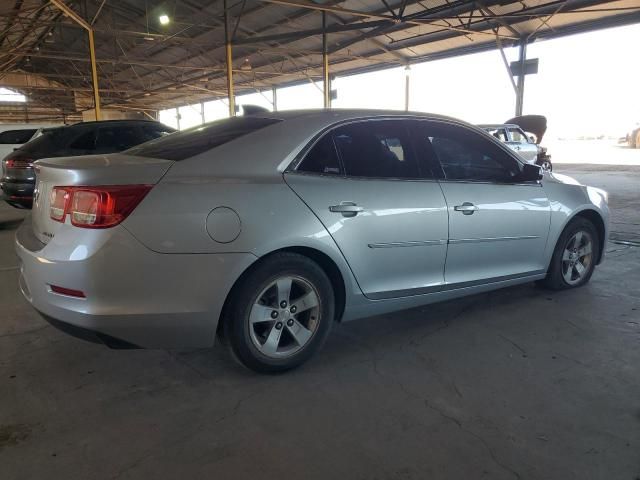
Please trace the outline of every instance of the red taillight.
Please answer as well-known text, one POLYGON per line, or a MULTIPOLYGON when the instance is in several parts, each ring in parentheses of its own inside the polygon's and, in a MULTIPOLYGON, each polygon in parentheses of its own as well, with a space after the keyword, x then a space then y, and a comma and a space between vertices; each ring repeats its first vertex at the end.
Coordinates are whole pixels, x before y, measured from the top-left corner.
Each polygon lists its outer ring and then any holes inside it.
POLYGON ((64 222, 68 214, 70 216, 71 222, 74 226, 86 228, 109 228, 122 222, 140 202, 153 186, 150 185, 128 185, 124 186, 74 187, 54 187, 51 194, 50 207, 50 216, 53 220, 64 222))
POLYGON ((61 187, 56 187, 51 191, 50 200, 50 218, 56 221, 60 222, 64 222, 65 217, 70 193, 69 189, 61 187))
POLYGON ((86 298, 84 292, 77 290, 67 288, 54 285, 50 285, 50 288, 52 292, 63 295, 75 297, 80 298, 86 298))
POLYGON ((6 168, 21 169, 33 168, 33 159, 24 155, 23 153, 14 152, 7 157, 4 162, 6 168))

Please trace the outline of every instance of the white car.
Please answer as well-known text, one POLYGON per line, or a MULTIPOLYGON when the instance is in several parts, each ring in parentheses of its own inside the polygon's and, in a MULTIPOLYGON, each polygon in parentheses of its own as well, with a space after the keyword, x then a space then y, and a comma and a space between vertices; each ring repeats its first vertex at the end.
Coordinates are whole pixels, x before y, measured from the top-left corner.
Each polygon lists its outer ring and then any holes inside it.
POLYGON ((57 125, 29 124, 0 125, 0 160, 16 149, 28 142, 38 137, 44 129, 54 127, 57 125))
POLYGON ((505 144, 514 151, 526 162, 539 165, 545 170, 552 170, 551 158, 548 154, 546 148, 540 145, 547 128, 547 122, 546 117, 539 115, 526 115, 512 118, 503 124, 483 124, 478 126, 483 129, 505 144))

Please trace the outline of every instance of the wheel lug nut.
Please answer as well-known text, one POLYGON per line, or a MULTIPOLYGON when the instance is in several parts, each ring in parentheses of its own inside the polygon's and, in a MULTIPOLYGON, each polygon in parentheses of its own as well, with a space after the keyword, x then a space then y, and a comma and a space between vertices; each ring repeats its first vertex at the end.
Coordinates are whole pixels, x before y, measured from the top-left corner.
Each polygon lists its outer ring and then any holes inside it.
POLYGON ((275 310, 274 309, 271 313, 271 317, 272 319, 276 319, 278 316, 279 315, 277 311, 275 310))
POLYGON ((282 329, 283 325, 283 323, 281 322, 277 322, 275 326, 276 329, 278 330, 282 329))
POLYGON ((280 301, 280 307, 284 309, 285 308, 287 307, 287 303, 286 301, 282 301, 281 303, 280 301))
POLYGON ((297 309, 296 306, 291 306, 290 311, 292 313, 296 313, 297 309))
POLYGON ((294 321, 291 319, 290 318, 287 322, 287 326, 292 327, 294 325, 294 321))

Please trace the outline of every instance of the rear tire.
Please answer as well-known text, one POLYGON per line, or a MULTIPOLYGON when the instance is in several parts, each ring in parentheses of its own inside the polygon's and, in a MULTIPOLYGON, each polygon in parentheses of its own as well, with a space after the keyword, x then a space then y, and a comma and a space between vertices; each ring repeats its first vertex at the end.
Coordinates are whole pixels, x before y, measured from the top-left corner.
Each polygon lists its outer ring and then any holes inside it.
POLYGON ((600 246, 597 232, 593 224, 585 218, 579 217, 571 221, 565 228, 559 238, 554 251, 546 278, 538 283, 545 287, 555 290, 561 290, 579 287, 587 283, 592 276, 598 256, 600 246))
POLYGON ((235 286, 224 314, 223 321, 224 335, 235 358, 247 368, 260 373, 279 373, 295 368, 308 360, 321 348, 329 334, 335 315, 335 304, 333 288, 325 272, 312 260, 296 253, 282 252, 266 258, 235 286))

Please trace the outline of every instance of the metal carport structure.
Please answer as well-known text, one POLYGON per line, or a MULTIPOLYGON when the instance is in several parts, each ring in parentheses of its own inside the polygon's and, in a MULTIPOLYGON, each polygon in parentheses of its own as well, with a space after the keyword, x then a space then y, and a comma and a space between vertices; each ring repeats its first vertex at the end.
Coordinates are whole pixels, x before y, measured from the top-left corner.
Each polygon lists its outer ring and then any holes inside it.
MULTIPOLYGON (((25 94, 30 98, 29 106, 4 106, 0 113, 0 122, 14 119, 80 118, 82 111, 93 111, 96 102, 106 108, 151 114, 160 109, 227 97, 232 111, 234 95, 311 81, 324 82, 325 106, 330 106, 330 78, 336 75, 346 75, 505 47, 520 46, 520 62, 526 60, 526 45, 538 39, 550 38, 597 29, 640 22, 640 4, 635 0, 358 0, 314 2, 307 0, 242 0, 155 2, 140 0, 90 0, 67 2, 60 0, 11 0, 0 6, 0 85, 25 94), (157 18, 164 13, 172 19, 168 25, 161 25, 157 18), (95 37, 95 49, 89 47, 89 37, 95 37), (92 63, 90 51, 96 54, 92 63)), ((524 81, 520 77, 517 92, 521 102, 524 81)))

